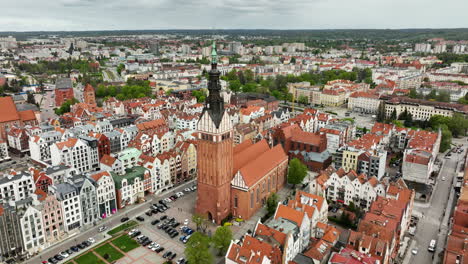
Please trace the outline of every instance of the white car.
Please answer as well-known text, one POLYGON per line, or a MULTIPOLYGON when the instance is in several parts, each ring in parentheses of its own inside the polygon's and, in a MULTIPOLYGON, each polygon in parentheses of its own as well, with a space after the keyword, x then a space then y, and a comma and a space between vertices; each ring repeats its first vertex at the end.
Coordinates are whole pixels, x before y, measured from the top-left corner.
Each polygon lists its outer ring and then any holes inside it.
POLYGON ((413 248, 411 251, 411 252, 413 255, 417 255, 418 251, 418 249, 417 248, 413 248))
POLYGON ((184 221, 184 226, 187 226, 189 221, 190 220, 186 219, 184 221))
POLYGON ((193 191, 189 188, 185 188, 184 191, 187 192, 187 193, 193 191))
POLYGON ((185 196, 184 195, 184 193, 182 192, 178 192, 175 194, 179 197, 185 196))
POLYGON ((88 242, 93 243, 91 244, 95 243, 95 239, 91 237, 88 239, 88 242))
POLYGON ((441 178, 443 182, 444 181, 447 179, 444 177, 441 178))
POLYGON ((59 254, 64 258, 70 257, 68 256, 70 255, 66 252, 64 251, 59 254))
POLYGON ((166 198, 163 200, 169 203, 173 201, 169 198, 166 198))
POLYGON ((136 229, 133 229, 127 233, 129 234, 127 235, 131 236, 139 230, 136 229))
POLYGON ((102 226, 99 228, 99 232, 102 232, 106 230, 107 228, 107 226, 102 226))

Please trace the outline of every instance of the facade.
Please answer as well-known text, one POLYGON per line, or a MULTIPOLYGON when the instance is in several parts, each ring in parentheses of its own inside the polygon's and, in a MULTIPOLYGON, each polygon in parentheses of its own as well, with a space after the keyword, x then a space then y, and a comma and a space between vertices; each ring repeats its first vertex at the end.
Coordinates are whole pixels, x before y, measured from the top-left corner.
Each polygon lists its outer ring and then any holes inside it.
POLYGON ((97 198, 95 182, 92 178, 88 178, 81 175, 77 175, 68 179, 68 182, 74 186, 79 193, 79 198, 81 205, 81 211, 82 215, 81 218, 81 222, 83 226, 87 226, 95 224, 100 218, 98 213, 97 198))
POLYGON ((378 110, 380 103, 379 96, 368 92, 356 92, 350 95, 347 108, 355 112, 374 114, 378 112, 378 110))
POLYGON ((0 203, 7 203, 9 200, 14 202, 23 200, 32 196, 36 189, 32 175, 26 172, 18 172, 12 171, 5 174, 0 179, 0 203))
POLYGON ((54 144, 50 147, 51 153, 51 161, 53 166, 64 164, 76 169, 79 172, 84 172, 95 171, 99 168, 99 164, 97 142, 96 138, 84 137, 83 136, 80 138, 70 138, 66 141, 58 142, 54 144))
POLYGON ((57 199, 55 195, 49 194, 42 200, 42 204, 41 213, 43 218, 45 238, 47 242, 51 244, 55 242, 59 241, 63 238, 65 234, 64 223, 63 221, 64 217, 62 208, 60 203, 57 199))
POLYGON ((2 235, 0 237, 0 260, 5 261, 9 260, 15 262, 19 262, 26 257, 26 253, 23 242, 22 231, 20 220, 22 208, 18 208, 17 203, 10 201, 12 202, 4 203, 0 204, 0 231, 2 235))
POLYGON ((43 250, 44 250, 47 245, 45 237, 44 228, 44 224, 41 212, 38 208, 40 208, 40 204, 37 200, 33 200, 32 205, 28 206, 22 213, 20 218, 20 222, 23 240, 24 249, 27 251, 28 256, 38 253, 43 250))
POLYGON ((254 145, 251 141, 247 141, 239 145, 234 148, 234 176, 231 182, 231 201, 232 215, 242 219, 248 219, 258 210, 263 207, 267 199, 271 194, 279 191, 285 185, 288 162, 288 158, 280 144, 270 149, 266 141, 262 140, 254 145))
POLYGON ((97 198, 98 214, 100 218, 106 218, 117 212, 116 196, 115 191, 115 187, 112 175, 107 171, 96 173, 91 175, 91 177, 96 183, 96 194, 97 198))
POLYGON ((11 96, 6 97, 0 97, 0 105, 2 105, 2 110, 0 114, 0 139, 6 142, 7 140, 7 132, 10 128, 15 127, 22 127, 28 125, 34 126, 39 125, 35 115, 34 111, 30 110, 18 111, 11 96))
POLYGON ((84 89, 83 95, 85 103, 92 106, 96 106, 95 91, 93 87, 89 84, 87 84, 84 89))
POLYGON ((70 78, 60 78, 56 80, 55 97, 55 101, 56 107, 59 107, 66 101, 74 98, 74 94, 72 82, 70 78))
POLYGON ((468 106, 464 105, 421 100, 415 99, 395 97, 385 102, 385 109, 386 117, 390 118, 395 109, 397 116, 406 110, 412 115, 413 120, 428 120, 434 115, 439 115, 451 117, 455 113, 468 114, 468 106))
POLYGON ((220 94, 221 87, 219 81, 220 72, 217 69, 217 59, 216 48, 213 49, 212 67, 208 84, 209 94, 207 98, 205 108, 197 125, 198 138, 197 147, 198 181, 198 195, 196 205, 196 212, 207 216, 208 219, 219 224, 230 214, 231 210, 230 206, 231 198, 230 192, 233 169, 233 130, 230 118, 224 107, 224 102, 220 94))
POLYGON ((68 233, 72 233, 77 231, 82 225, 82 210, 79 190, 77 190, 75 186, 69 183, 61 183, 51 187, 51 193, 55 195, 60 203, 62 210, 63 214, 63 218, 64 230, 68 233))

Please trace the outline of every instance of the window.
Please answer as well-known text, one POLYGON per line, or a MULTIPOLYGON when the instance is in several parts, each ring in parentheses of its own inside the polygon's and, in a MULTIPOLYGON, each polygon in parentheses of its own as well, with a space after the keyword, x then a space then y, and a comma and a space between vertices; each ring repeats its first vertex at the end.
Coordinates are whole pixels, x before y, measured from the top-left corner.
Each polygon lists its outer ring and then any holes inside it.
POLYGON ((237 208, 238 206, 238 199, 237 194, 234 199, 234 208, 237 208))

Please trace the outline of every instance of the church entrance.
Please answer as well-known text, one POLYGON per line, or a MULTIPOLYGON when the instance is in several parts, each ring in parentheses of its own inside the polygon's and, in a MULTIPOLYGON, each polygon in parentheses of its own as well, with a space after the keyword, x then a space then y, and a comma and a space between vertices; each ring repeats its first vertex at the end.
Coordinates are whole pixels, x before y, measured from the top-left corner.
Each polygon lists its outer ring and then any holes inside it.
POLYGON ((212 216, 211 212, 209 212, 207 213, 208 219, 210 222, 213 220, 213 216, 212 216))

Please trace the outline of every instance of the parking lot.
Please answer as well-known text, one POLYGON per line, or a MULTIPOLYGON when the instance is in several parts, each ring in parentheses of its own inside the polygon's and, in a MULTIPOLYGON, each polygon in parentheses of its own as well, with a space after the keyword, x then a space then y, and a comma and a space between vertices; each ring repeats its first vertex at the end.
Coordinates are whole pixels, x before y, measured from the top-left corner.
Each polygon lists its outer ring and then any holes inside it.
MULTIPOLYGON (((163 254, 169 251, 176 254, 173 260, 175 262, 181 258, 185 258, 184 252, 185 248, 185 244, 180 241, 180 237, 186 234, 182 232, 181 227, 184 226, 184 221, 188 220, 187 226, 194 230, 197 227, 191 222, 191 217, 194 212, 196 197, 196 190, 188 193, 184 192, 184 196, 181 197, 174 201, 167 203, 169 208, 164 212, 159 212, 150 216, 145 213, 139 215, 145 220, 139 221, 140 225, 136 228, 141 232, 141 235, 147 236, 150 241, 155 243, 164 248, 162 252, 157 253, 147 247, 152 244, 134 250, 115 263, 129 264, 132 263, 138 264, 157 263, 163 263, 164 261, 163 254), (157 228, 172 218, 174 218, 173 222, 179 222, 178 226, 174 228, 179 234, 172 238, 161 228, 157 228), (151 223, 156 220, 160 222, 153 224, 151 223), (164 220, 160 220, 162 216, 166 216, 164 220)), ((149 205, 145 212, 151 211, 149 205)))

